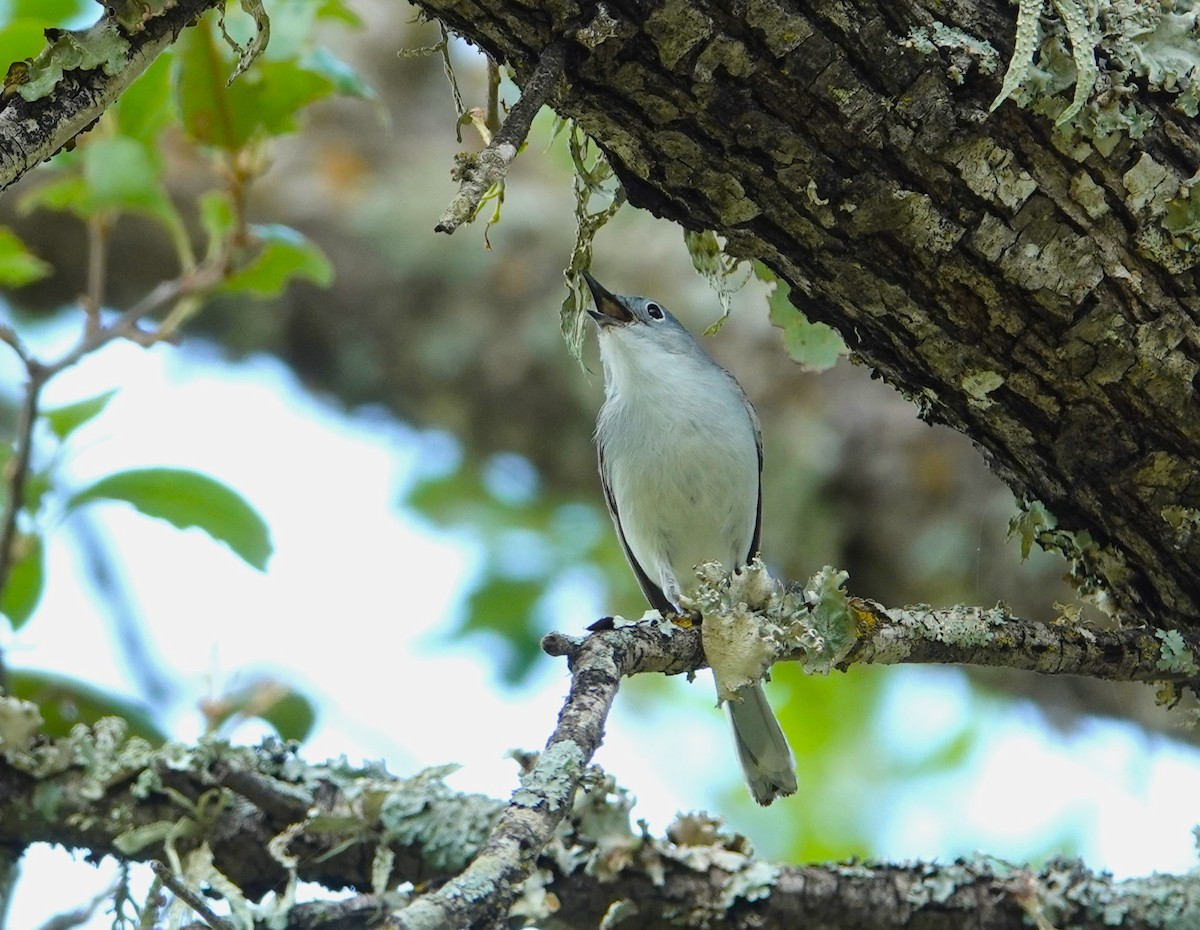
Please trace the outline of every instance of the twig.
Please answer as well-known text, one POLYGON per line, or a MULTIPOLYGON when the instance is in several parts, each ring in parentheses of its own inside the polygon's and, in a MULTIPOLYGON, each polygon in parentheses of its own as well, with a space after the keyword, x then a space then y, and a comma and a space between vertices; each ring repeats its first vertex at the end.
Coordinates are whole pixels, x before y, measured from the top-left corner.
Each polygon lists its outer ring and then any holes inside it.
POLYGON ((87 289, 83 304, 87 318, 89 330, 100 326, 100 315, 104 297, 107 266, 109 221, 105 215, 101 214, 89 219, 87 223, 88 240, 87 289))
MULTIPOLYGON (((24 506, 27 481, 31 463, 33 431, 36 420, 41 389, 49 375, 46 369, 26 355, 27 378, 24 396, 19 414, 15 443, 15 454, 8 467, 7 484, 7 498, 0 535, 0 593, 5 590, 11 574, 20 512, 24 506)), ((6 671, 0 662, 0 688, 6 685, 6 671)))
POLYGON ((47 378, 75 364, 83 357, 115 339, 125 338, 145 346, 161 340, 157 333, 141 329, 139 325, 143 320, 181 299, 206 290, 218 284, 224 273, 222 262, 218 260, 206 263, 169 281, 161 282, 136 304, 121 314, 112 324, 89 327, 75 347, 53 363, 42 366, 47 378))
POLYGON ((533 118, 550 97, 564 69, 567 43, 561 39, 548 46, 542 54, 536 68, 522 89, 521 96, 487 147, 480 152, 471 166, 463 169, 460 188, 435 227, 435 231, 451 234, 461 225, 474 218, 485 195, 492 185, 503 178, 529 131, 533 118))
MULTIPOLYGON (((968 606, 888 608, 865 598, 847 597, 846 604, 852 640, 830 665, 842 670, 856 664, 953 664, 1014 669, 1054 675, 1069 674, 1116 682, 1168 683, 1200 693, 1200 640, 1190 633, 1168 634, 1150 628, 1096 629, 1065 619, 1049 623, 1022 619, 1000 606, 988 609, 968 606)), ((566 656, 573 664, 599 637, 608 640, 608 649, 640 651, 640 657, 631 667, 636 671, 658 670, 669 674, 690 673, 707 667, 700 627, 674 627, 657 622, 642 622, 583 637, 552 633, 543 638, 542 649, 552 656, 566 656)), ((775 661, 799 661, 811 666, 815 658, 805 646, 782 638, 773 642, 775 661)))
POLYGON ((236 930, 232 922, 215 914, 202 897, 192 890, 174 875, 168 867, 159 861, 152 861, 150 865, 153 872, 168 889, 195 911, 212 930, 236 930))
POLYGON ((182 29, 190 24, 206 9, 220 5, 218 0, 179 0, 146 19, 139 30, 126 38, 114 15, 108 14, 88 29, 81 41, 90 44, 122 41, 127 43, 122 64, 111 74, 107 68, 82 69, 74 79, 80 83, 72 92, 57 92, 35 102, 27 102, 15 94, 0 110, 0 137, 6 141, 0 149, 0 190, 7 188, 33 167, 49 158, 87 128, 141 75, 154 59, 173 43, 182 29))
MULTIPOLYGON (((522 786, 515 792, 477 856, 465 870, 436 891, 417 899, 385 925, 394 930, 459 930, 470 927, 503 925, 510 904, 564 817, 570 812, 581 777, 602 739, 604 723, 623 676, 642 669, 642 651, 635 648, 612 648, 613 640, 601 635, 585 640, 572 658, 572 686, 553 733, 533 767, 521 777, 522 786)), ((644 670, 657 670, 653 663, 644 670)))
POLYGON ((500 71, 498 62, 492 57, 488 55, 487 64, 488 88, 485 124, 493 139, 501 127, 500 118, 499 93, 501 81, 500 71))

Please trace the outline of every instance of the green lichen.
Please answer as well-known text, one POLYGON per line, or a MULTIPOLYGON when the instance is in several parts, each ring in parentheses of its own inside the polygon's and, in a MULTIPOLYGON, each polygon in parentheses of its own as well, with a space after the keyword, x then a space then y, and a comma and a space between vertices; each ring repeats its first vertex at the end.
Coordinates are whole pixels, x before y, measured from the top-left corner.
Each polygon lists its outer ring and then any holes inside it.
POLYGON ((104 19, 89 29, 77 32, 53 29, 45 31, 48 44, 32 61, 24 72, 17 91, 24 100, 31 102, 50 95, 66 71, 99 69, 109 76, 117 74, 127 63, 130 49, 129 41, 113 19, 104 19))
POLYGON ((1039 21, 1043 8, 1043 0, 1020 0, 1018 13, 1014 51, 999 93, 990 106, 990 110, 994 111, 1022 85, 1029 72, 1032 56, 1037 43, 1039 28, 1039 21))
POLYGON ((963 84, 965 80, 964 68, 958 59, 965 53, 969 61, 974 61, 983 74, 993 74, 999 69, 999 53, 990 43, 939 21, 912 29, 903 44, 923 52, 932 53, 940 49, 950 51, 952 60, 947 69, 947 75, 958 84, 963 84))
POLYGON ((1008 541, 1019 536, 1022 561, 1028 559, 1033 544, 1044 533, 1057 528, 1057 520, 1040 501, 1020 501, 1020 512, 1010 520, 1007 537, 1008 541))
POLYGON ((647 16, 645 30, 657 49, 660 61, 668 69, 672 69, 689 52, 712 35, 714 26, 711 19, 685 0, 668 0, 647 16))
POLYGON ((947 153, 950 161, 956 165, 963 180, 973 193, 991 202, 1001 205, 1014 212, 1025 203, 1037 188, 1037 183, 1020 164, 1013 153, 985 137, 978 137, 955 147, 947 153))
POLYGON ((1082 206, 1089 218, 1094 220, 1109 212, 1110 208, 1103 188, 1099 185, 1085 171, 1081 171, 1072 177, 1070 188, 1070 193, 1073 199, 1082 206))
POLYGON ((1154 118, 1137 106, 1135 95, 1139 84, 1172 96, 1173 107, 1194 118, 1200 104, 1200 33, 1196 0, 1177 0, 1171 3, 1149 3, 1138 0, 1021 0, 1018 14, 1016 46, 1001 90, 992 105, 993 110, 1010 97, 1018 104, 1053 118, 1060 132, 1072 136, 1079 134, 1090 141, 1103 156, 1111 153, 1121 137, 1139 138, 1154 118), (1070 102, 1063 102, 1063 94, 1074 85, 1070 102))
POLYGON ((1166 202, 1180 189, 1180 178, 1171 170, 1158 162, 1148 153, 1142 153, 1141 157, 1122 177, 1122 182, 1128 193, 1126 202, 1130 210, 1136 214, 1148 208, 1164 210, 1166 202))
POLYGON ((808 619, 806 636, 811 640, 814 633, 815 639, 807 650, 802 665, 808 673, 826 674, 847 655, 857 640, 857 622, 850 609, 849 600, 843 587, 848 578, 847 572, 825 565, 805 586, 803 596, 812 614, 808 619))
POLYGON ((1154 635, 1162 642, 1161 655, 1156 664, 1156 668, 1169 673, 1195 676, 1200 673, 1200 666, 1197 665, 1195 657, 1179 632, 1175 630, 1157 630, 1154 635))
POLYGON ((36 704, 13 697, 0 696, 0 755, 7 759, 12 755, 26 753, 32 738, 40 729, 44 722, 36 704))
POLYGON ((775 660, 798 652, 802 653, 801 664, 808 673, 825 674, 848 654, 857 639, 857 625, 843 587, 848 574, 827 566, 815 575, 804 588, 785 588, 770 576, 760 559, 755 560, 729 575, 718 562, 708 562, 696 568, 700 583, 694 596, 684 604, 701 609, 704 619, 701 629, 705 653, 716 679, 719 700, 736 699, 739 689, 763 680, 775 660))
POLYGON ((996 403, 988 396, 999 388, 1005 383, 1004 377, 997 372, 989 370, 971 369, 966 372, 961 381, 961 385, 972 405, 982 409, 987 409, 996 403))
POLYGON ((1058 527, 1056 518, 1038 501, 1024 501, 1020 504, 1022 512, 1010 520, 1008 539, 1020 536, 1022 557, 1027 558, 1034 541, 1045 551, 1058 551, 1070 561, 1070 577, 1080 594, 1094 603, 1107 613, 1114 614, 1115 608, 1108 595, 1109 591, 1126 583, 1131 578, 1131 572, 1121 555, 1111 548, 1099 545, 1087 531, 1072 532, 1058 527))
POLYGON ((1194 187, 1192 185, 1200 175, 1200 173, 1182 186, 1179 194, 1165 203, 1161 223, 1165 231, 1170 234, 1174 246, 1182 252, 1200 251, 1200 196, 1193 196, 1194 187))
POLYGON ((461 871, 481 847, 502 807, 500 802, 482 795, 460 795, 445 784, 444 778, 458 767, 444 765, 427 769, 408 779, 376 778, 351 771, 343 787, 351 801, 361 801, 345 812, 340 825, 330 821, 310 824, 314 828, 339 832, 346 831, 364 841, 419 845, 433 868, 449 873, 461 871), (381 833, 376 830, 375 811, 381 833), (462 803, 447 804, 451 798, 462 803))
POLYGON ((520 806, 535 807, 543 803, 549 803, 551 811, 557 809, 558 803, 555 799, 567 793, 566 789, 581 774, 584 763, 584 751, 572 740, 563 740, 548 747, 541 755, 540 760, 532 769, 521 776, 521 787, 515 791, 511 802, 520 806))
MULTIPOLYGON (((991 645, 1009 619, 1009 613, 1001 604, 987 610, 959 605, 944 609, 935 609, 922 604, 908 607, 889 609, 884 612, 893 622, 925 639, 946 644, 955 648, 970 649, 991 645)), ((877 653, 876 661, 881 661, 877 653)))
POLYGON ((1162 508, 1160 514, 1165 522, 1170 526, 1174 533, 1172 544, 1177 549, 1185 549, 1191 544, 1200 525, 1200 509, 1175 505, 1170 505, 1162 508))
POLYGON ((1200 198, 1192 197, 1192 189, 1200 178, 1200 173, 1184 181, 1174 170, 1161 164, 1146 152, 1121 178, 1128 195, 1125 202, 1140 224, 1133 240, 1139 252, 1177 274, 1189 269, 1200 260, 1200 198))

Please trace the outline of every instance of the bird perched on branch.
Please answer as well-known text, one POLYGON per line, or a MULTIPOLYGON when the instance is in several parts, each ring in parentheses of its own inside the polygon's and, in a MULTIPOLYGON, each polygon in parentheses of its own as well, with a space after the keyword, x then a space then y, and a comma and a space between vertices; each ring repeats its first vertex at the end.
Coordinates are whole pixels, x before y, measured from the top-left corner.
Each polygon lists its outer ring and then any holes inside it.
MULTIPOLYGON (((663 614, 686 614, 680 599, 696 586, 695 565, 716 559, 729 570, 744 565, 758 553, 761 521, 761 435, 757 415, 734 377, 714 361, 669 311, 650 298, 614 295, 584 272, 596 308, 588 311, 597 324, 606 395, 598 417, 596 432, 600 475, 608 508, 627 558, 649 603, 663 614)), ((737 699, 726 702, 743 771, 754 800, 763 805, 795 792, 797 785, 791 751, 760 684, 741 689, 737 699)))

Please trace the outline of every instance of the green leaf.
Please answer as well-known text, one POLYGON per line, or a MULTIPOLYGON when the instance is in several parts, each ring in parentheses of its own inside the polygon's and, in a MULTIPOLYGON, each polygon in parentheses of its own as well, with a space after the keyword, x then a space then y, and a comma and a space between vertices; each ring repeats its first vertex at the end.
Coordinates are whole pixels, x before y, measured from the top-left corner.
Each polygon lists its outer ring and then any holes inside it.
POLYGON ((60 440, 64 440, 77 429, 100 414, 117 392, 116 388, 95 396, 70 404, 42 411, 42 415, 52 431, 60 440))
POLYGON ((295 130, 297 114, 303 107, 332 93, 335 85, 329 78, 289 60, 279 61, 259 60, 231 86, 225 83, 235 67, 215 40, 207 19, 187 30, 176 45, 174 76, 176 96, 185 128, 192 137, 200 143, 234 152, 244 147, 259 135, 278 135, 295 130))
POLYGON ((11 569, 5 588, 0 594, 0 612, 7 616, 14 631, 21 628, 31 617, 42 597, 45 586, 45 555, 41 537, 34 535, 19 537, 14 547, 16 560, 11 569))
POLYGON ((49 25, 63 25, 85 13, 94 11, 94 4, 89 0, 10 0, 10 12, 13 17, 29 17, 39 19, 43 27, 49 25))
POLYGON ((167 468, 147 468, 120 472, 106 477, 72 496, 67 505, 69 511, 92 501, 105 500, 122 501, 130 504, 145 515, 165 520, 180 528, 196 527, 228 546, 247 563, 263 571, 272 552, 269 528, 260 515, 239 494, 208 476, 187 470, 167 468))
POLYGON ((257 716, 273 726, 282 739, 304 741, 311 733, 316 721, 315 709, 311 701, 305 696, 293 690, 289 690, 269 707, 259 712, 257 716))
POLYGON ((89 189, 91 210, 137 211, 160 214, 168 201, 161 183, 161 165, 157 157, 144 145, 132 138, 120 136, 90 140, 83 150, 83 175, 89 189))
POLYGON ((338 94, 371 100, 376 98, 376 92, 358 72, 327 49, 322 47, 311 51, 302 58, 300 63, 303 68, 327 79, 338 94))
POLYGON ((318 18, 340 21, 350 26, 357 27, 363 26, 363 20, 346 4, 345 0, 322 0, 317 11, 318 18))
POLYGON ((72 213, 86 219, 89 215, 84 208, 88 197, 88 187, 82 177, 74 174, 66 174, 38 186, 20 198, 17 203, 18 211, 24 215, 40 209, 72 213))
POLYGON ((770 308, 769 315, 770 322, 783 330, 783 340, 786 351, 805 371, 820 372, 832 368, 839 358, 849 353, 838 332, 825 324, 810 322, 788 299, 789 288, 785 281, 779 280, 769 299, 770 308))
POLYGON ((500 672, 506 683, 515 684, 526 677, 539 657, 541 632, 533 621, 534 610, 546 587, 545 580, 528 580, 493 576, 471 594, 467 606, 467 614, 460 633, 495 632, 502 644, 502 649, 489 650, 500 664, 500 672))
POLYGON ((260 251, 248 264, 226 280, 223 289, 229 292, 243 292, 265 298, 278 296, 293 278, 307 278, 319 286, 326 287, 333 281, 333 266, 321 249, 296 230, 281 225, 253 226, 252 231, 262 243, 260 251))
POLYGON ((170 55, 160 55, 130 87, 122 93, 112 108, 120 134, 144 143, 153 143, 164 128, 175 120, 176 116, 171 96, 170 75, 170 55))
POLYGON ((8 676, 8 691, 12 696, 38 704, 44 723, 41 731, 52 738, 66 736, 74 725, 80 723, 92 725, 104 717, 120 717, 128 722, 130 735, 139 736, 155 744, 166 742, 166 734, 156 723, 143 705, 75 679, 36 670, 11 669, 8 676))
POLYGON ((46 277, 53 271, 53 267, 30 251, 11 229, 0 226, 0 286, 14 288, 26 285, 46 277))
POLYGON ((229 722, 239 719, 256 718, 267 722, 285 739, 303 741, 312 731, 316 718, 315 708, 310 700, 290 686, 274 679, 263 677, 206 703, 205 711, 210 732, 214 732, 229 722))

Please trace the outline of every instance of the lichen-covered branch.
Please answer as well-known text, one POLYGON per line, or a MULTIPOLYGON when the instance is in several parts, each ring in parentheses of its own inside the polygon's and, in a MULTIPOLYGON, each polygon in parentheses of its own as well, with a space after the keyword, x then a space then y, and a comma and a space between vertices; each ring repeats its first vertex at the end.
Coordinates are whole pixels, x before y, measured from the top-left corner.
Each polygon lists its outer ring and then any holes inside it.
MULTIPOLYGON (((1200 878, 1196 874, 1115 881, 1072 862, 1054 861, 1035 873, 984 858, 945 864, 778 866, 757 859, 744 841, 704 815, 682 816, 658 839, 630 826, 631 799, 598 770, 555 769, 566 753, 547 749, 507 808, 496 800, 451 792, 441 779, 449 767, 400 779, 373 765, 358 769, 341 762, 311 765, 277 742, 253 749, 209 741, 194 747, 170 745, 156 749, 126 736, 119 721, 76 727, 69 738, 50 741, 36 737, 37 717, 23 702, 0 698, 0 848, 50 842, 134 861, 176 861, 190 879, 171 878, 173 886, 220 888, 225 898, 265 899, 239 925, 304 929, 374 927, 389 914, 402 926, 472 927, 503 916, 554 930, 628 924, 650 930, 721 926, 736 930, 852 926, 866 930, 935 930, 967 921, 978 930, 1023 930, 1035 914, 1055 926, 1095 930, 1118 923, 1127 930, 1161 930, 1200 922, 1200 878), (282 890, 296 879, 364 892, 348 899, 291 904, 282 890), (485 863, 495 854, 529 861, 497 888, 491 872, 461 871, 478 851, 485 863), (531 822, 514 807, 543 822, 514 838, 521 848, 505 850, 497 842, 514 824, 531 822), (411 903, 395 889, 402 883, 438 887, 443 891, 411 903), (437 906, 450 887, 453 899, 437 906)), ((573 650, 576 687, 556 732, 565 742, 592 741, 622 672, 680 670, 695 663, 700 637, 681 627, 673 638, 662 624, 641 624, 598 634, 573 650)))
POLYGON ((218 0, 178 0, 151 14, 150 7, 143 4, 110 3, 107 14, 91 27, 77 34, 54 29, 47 32, 48 45, 34 60, 10 66, 0 101, 0 191, 8 187, 33 167, 52 156, 93 124, 127 87, 205 10, 222 5, 218 0))
MULTIPOLYGON (((954 664, 1084 676, 1104 681, 1135 681, 1167 685, 1165 697, 1172 698, 1187 688, 1200 696, 1200 641, 1189 634, 1141 628, 1102 628, 1089 625, 1073 612, 1046 623, 1014 616, 1005 606, 935 608, 925 605, 891 608, 845 593, 846 573, 825 568, 805 584, 781 585, 771 578, 757 559, 751 565, 729 576, 714 562, 700 568, 701 584, 693 603, 703 612, 703 622, 695 627, 656 622, 616 627, 596 635, 636 641, 647 667, 673 674, 713 667, 720 695, 726 696, 763 675, 777 661, 798 661, 810 672, 821 674, 859 664, 954 664)), ((572 657, 595 639, 555 633, 546 637, 542 647, 550 654, 572 657)))

